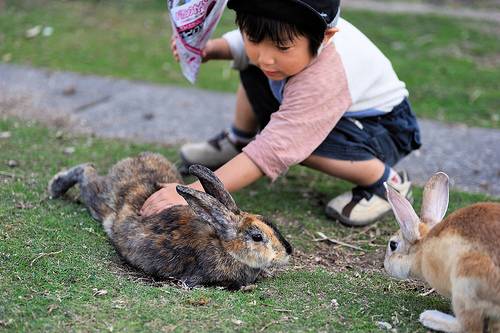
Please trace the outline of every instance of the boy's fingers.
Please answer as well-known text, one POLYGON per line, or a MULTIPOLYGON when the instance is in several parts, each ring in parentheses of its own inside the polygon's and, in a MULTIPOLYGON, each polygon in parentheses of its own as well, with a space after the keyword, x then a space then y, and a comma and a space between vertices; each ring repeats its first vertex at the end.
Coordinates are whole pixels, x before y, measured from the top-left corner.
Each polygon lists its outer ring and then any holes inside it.
POLYGON ((155 199, 155 197, 156 193, 155 193, 149 197, 144 203, 140 211, 140 214, 143 215, 149 215, 148 212, 149 212, 152 205, 155 199))

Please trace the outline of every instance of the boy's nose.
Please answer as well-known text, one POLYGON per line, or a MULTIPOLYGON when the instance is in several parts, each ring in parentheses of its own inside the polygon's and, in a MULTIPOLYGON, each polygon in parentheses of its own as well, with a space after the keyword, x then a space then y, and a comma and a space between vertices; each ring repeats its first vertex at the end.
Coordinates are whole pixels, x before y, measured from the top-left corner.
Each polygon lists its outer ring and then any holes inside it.
POLYGON ((270 53, 266 52, 261 52, 260 51, 258 60, 260 65, 272 65, 275 63, 274 58, 270 53))

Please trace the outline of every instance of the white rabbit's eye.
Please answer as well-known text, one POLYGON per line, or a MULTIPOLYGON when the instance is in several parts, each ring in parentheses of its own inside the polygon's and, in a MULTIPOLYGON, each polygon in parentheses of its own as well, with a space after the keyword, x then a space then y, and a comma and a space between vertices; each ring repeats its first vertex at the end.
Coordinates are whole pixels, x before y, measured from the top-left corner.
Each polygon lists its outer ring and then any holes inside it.
POLYGON ((261 234, 255 234, 253 235, 252 236, 252 240, 256 242, 261 242, 263 239, 261 234))
POLYGON ((398 243, 395 241, 390 241, 389 246, 391 250, 391 251, 395 251, 397 249, 398 243))

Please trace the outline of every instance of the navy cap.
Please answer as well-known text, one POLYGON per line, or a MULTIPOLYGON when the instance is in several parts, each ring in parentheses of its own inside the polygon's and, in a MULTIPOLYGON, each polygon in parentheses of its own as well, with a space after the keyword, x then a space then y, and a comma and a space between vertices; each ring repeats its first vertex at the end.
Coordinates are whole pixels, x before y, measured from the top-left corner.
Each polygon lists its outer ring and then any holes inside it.
POLYGON ((231 9, 265 17, 298 25, 306 26, 323 31, 328 28, 336 26, 340 11, 340 0, 229 0, 227 6, 231 9))

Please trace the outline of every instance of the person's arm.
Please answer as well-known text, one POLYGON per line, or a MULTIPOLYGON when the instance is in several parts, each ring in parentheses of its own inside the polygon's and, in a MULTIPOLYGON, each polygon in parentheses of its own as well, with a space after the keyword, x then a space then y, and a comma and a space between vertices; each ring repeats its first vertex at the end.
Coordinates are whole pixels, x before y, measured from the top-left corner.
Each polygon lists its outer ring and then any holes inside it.
POLYGON ((241 153, 218 169, 215 173, 217 177, 221 180, 225 187, 230 192, 237 191, 253 183, 264 175, 257 165, 244 153, 241 153))
MULTIPOLYGON (((254 182, 264 175, 262 172, 252 160, 245 154, 245 153, 241 153, 214 172, 224 185, 225 189, 231 192, 236 191, 245 187, 254 182)), ((152 215, 174 205, 187 205, 186 201, 177 193, 176 188, 178 184, 174 183, 165 184, 162 189, 156 192, 147 199, 140 211, 141 215, 146 216, 152 215)), ((199 180, 187 186, 203 192, 203 188, 199 180)))
POLYGON ((214 60, 232 60, 233 58, 228 42, 223 38, 212 39, 208 40, 203 51, 203 61, 214 60))
MULTIPOLYGON (((209 60, 232 60, 233 58, 229 44, 224 38, 217 38, 208 40, 202 52, 203 63, 209 60)), ((177 49, 175 40, 175 36, 172 36, 170 45, 172 53, 177 62, 179 60, 179 55, 177 49)))

